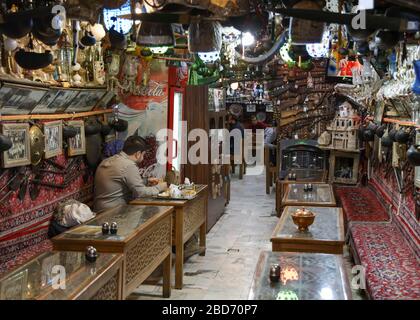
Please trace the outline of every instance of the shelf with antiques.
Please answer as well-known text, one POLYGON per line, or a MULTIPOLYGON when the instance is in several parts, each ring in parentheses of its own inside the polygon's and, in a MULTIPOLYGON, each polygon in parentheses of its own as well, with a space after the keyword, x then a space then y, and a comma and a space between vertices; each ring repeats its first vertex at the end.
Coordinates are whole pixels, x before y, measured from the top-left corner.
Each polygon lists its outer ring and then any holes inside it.
POLYGON ((100 253, 95 259, 95 261, 88 261, 86 255, 85 251, 80 252, 66 251, 51 251, 37 256, 21 266, 7 273, 0 278, 0 300, 121 300, 123 292, 122 279, 123 281, 123 258, 121 254, 111 253, 100 253))
POLYGON ((172 216, 174 208, 169 206, 151 206, 125 205, 106 210, 84 224, 75 227, 51 239, 54 250, 63 251, 79 251, 84 250, 89 246, 93 246, 99 254, 104 253, 118 253, 123 254, 123 267, 122 277, 123 281, 122 294, 123 300, 148 278, 159 265, 163 265, 163 297, 169 297, 171 292, 172 228, 172 216))
POLYGON ((271 237, 272 247, 272 251, 293 252, 312 252, 336 254, 342 254, 345 241, 344 220, 343 212, 341 208, 333 207, 315 207, 307 206, 303 207, 295 206, 286 206, 275 228, 271 237), (293 215, 299 210, 306 210, 314 214, 314 220, 307 230, 300 231, 293 220, 293 215))
POLYGON ((176 252, 175 261, 175 289, 182 289, 183 285, 184 245, 196 232, 199 232, 199 251, 200 255, 205 255, 206 247, 206 236, 207 230, 206 225, 207 221, 208 199, 208 187, 204 185, 195 185, 195 195, 193 199, 189 200, 182 200, 158 198, 145 198, 133 200, 130 205, 165 206, 173 207, 175 211, 174 211, 172 231, 172 243, 175 247, 176 252))

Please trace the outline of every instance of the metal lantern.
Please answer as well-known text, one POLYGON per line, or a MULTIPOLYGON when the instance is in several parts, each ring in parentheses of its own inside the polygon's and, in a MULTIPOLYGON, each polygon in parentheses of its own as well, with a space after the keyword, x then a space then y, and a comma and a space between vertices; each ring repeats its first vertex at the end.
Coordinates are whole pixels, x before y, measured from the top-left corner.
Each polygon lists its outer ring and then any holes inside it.
POLYGON ((222 27, 220 23, 216 21, 202 21, 200 22, 195 22, 190 24, 188 32, 188 48, 190 52, 198 53, 207 52, 220 52, 222 45, 222 27))
POLYGON ((175 42, 172 27, 170 23, 166 23, 143 21, 139 29, 137 36, 136 42, 139 46, 148 47, 173 47, 175 42))

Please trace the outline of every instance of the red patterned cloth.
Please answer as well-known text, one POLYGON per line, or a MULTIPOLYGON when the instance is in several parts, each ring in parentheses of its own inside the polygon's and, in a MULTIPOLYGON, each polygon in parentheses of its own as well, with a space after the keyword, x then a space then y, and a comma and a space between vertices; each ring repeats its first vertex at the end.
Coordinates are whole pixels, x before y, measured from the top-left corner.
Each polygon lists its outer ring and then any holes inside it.
POLYGON ((336 187, 336 194, 341 201, 342 206, 347 219, 347 221, 387 221, 389 218, 385 208, 375 195, 373 191, 366 187, 336 187))
POLYGON ((420 263, 413 251, 404 238, 397 226, 390 224, 379 223, 365 224, 355 223, 350 226, 350 230, 354 246, 361 263, 366 269, 366 275, 367 289, 372 299, 378 300, 399 299, 411 299, 420 300, 420 263))
POLYGON ((0 275, 20 266, 24 264, 38 255, 48 251, 52 251, 52 245, 51 241, 47 239, 37 244, 22 250, 12 259, 0 264, 0 275))

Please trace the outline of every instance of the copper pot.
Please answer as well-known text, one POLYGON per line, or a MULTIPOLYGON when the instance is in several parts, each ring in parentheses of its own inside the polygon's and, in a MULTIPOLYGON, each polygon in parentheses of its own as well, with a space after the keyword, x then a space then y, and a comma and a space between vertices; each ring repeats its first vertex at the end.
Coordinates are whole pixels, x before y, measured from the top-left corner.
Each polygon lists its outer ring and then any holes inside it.
POLYGON ((298 210, 292 214, 292 221, 293 219, 294 224, 298 226, 299 231, 307 231, 309 226, 313 224, 315 217, 315 215, 310 211, 304 208, 298 210))

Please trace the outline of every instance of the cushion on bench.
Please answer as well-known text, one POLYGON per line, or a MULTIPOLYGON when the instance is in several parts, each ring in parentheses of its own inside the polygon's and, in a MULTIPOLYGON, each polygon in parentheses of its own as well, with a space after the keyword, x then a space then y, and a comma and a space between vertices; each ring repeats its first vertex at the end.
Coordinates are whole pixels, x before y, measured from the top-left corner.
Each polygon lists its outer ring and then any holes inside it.
POLYGON ((384 206, 378 199, 372 190, 366 187, 336 187, 335 191, 337 196, 341 201, 342 207, 348 221, 387 221, 389 217, 384 206))
POLYGON ((393 299, 413 299, 420 300, 420 264, 411 248, 406 241, 396 225, 388 223, 355 223, 350 226, 350 230, 354 248, 362 265, 366 268, 366 277, 367 289, 372 299, 378 300, 393 299))
POLYGON ((44 240, 37 244, 22 250, 12 259, 0 264, 0 275, 4 274, 13 269, 24 264, 38 255, 48 251, 52 251, 52 242, 48 239, 44 240))

